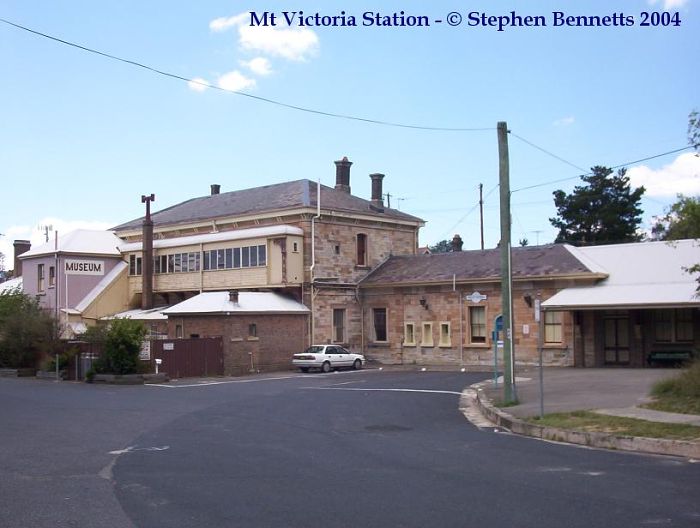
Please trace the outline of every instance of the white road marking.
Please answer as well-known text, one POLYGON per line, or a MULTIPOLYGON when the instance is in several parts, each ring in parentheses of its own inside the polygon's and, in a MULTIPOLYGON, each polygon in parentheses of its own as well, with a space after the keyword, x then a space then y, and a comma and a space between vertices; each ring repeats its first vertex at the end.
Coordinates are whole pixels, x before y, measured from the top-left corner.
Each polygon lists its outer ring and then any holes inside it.
POLYGON ((154 447, 149 447, 139 448, 132 446, 130 446, 125 449, 121 450, 110 451, 109 454, 116 455, 120 455, 136 451, 162 451, 166 450, 170 448, 170 446, 154 447))
MULTIPOLYGON (((169 388, 173 389, 182 388, 203 387, 215 385, 245 383, 251 383, 267 381, 306 378, 321 378, 327 376, 328 374, 296 374, 292 375, 266 378, 246 379, 240 379, 221 381, 206 381, 188 384, 177 385, 167 384, 148 384, 145 386, 154 387, 169 388)), ((353 370, 340 373, 344 374, 356 374, 363 373, 378 372, 378 370, 369 369, 367 370, 353 370)))
POLYGON ((384 388, 356 388, 334 387, 302 387, 302 389, 321 390, 333 390, 356 391, 366 391, 389 392, 404 392, 425 393, 446 394, 461 395, 461 392, 450 391, 434 390, 410 389, 384 388))

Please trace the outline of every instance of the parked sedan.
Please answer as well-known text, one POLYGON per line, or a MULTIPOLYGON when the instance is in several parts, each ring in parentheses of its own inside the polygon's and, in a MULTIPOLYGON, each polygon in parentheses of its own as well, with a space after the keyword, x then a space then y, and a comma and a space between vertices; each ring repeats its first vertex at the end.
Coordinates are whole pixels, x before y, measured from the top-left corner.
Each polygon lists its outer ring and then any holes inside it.
POLYGON ((308 372, 310 368, 318 368, 323 372, 329 372, 333 369, 344 367, 351 367, 357 370, 361 369, 365 360, 364 355, 353 353, 338 345, 315 345, 308 348, 302 353, 294 354, 292 364, 299 367, 302 372, 308 372))

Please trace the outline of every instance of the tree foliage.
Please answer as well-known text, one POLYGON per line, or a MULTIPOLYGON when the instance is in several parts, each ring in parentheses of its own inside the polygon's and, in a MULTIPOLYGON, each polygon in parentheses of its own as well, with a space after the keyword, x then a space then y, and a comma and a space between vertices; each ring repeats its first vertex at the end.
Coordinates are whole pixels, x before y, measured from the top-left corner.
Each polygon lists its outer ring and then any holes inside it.
POLYGON ((679 194, 677 197, 677 201, 668 208, 664 216, 656 218, 656 222, 652 228, 652 235, 655 240, 670 240, 693 239, 700 238, 700 196, 693 197, 689 197, 679 194))
POLYGON ((47 313, 41 309, 37 301, 25 294, 19 288, 0 293, 0 368, 31 368, 36 367, 41 357, 54 351, 56 341, 57 329, 54 319, 47 313))
POLYGON ((643 237, 638 230, 641 223, 643 211, 640 207, 640 200, 645 191, 644 187, 632 189, 624 168, 613 175, 613 169, 601 166, 592 167, 592 173, 581 177, 585 185, 576 186, 570 195, 559 189, 553 193, 558 216, 550 219, 551 224, 559 230, 555 242, 566 242, 576 245, 598 245, 640 241, 643 237))
POLYGON ((438 242, 434 245, 428 247, 431 253, 443 253, 452 252, 452 241, 447 239, 438 242))
POLYGON ((114 319, 104 334, 104 352, 94 366, 95 370, 100 373, 121 374, 132 374, 138 372, 139 362, 139 355, 142 343, 147 331, 142 322, 129 319, 114 319))
POLYGON ((696 150, 696 152, 700 153, 700 115, 696 109, 689 114, 688 133, 688 140, 689 144, 696 150))

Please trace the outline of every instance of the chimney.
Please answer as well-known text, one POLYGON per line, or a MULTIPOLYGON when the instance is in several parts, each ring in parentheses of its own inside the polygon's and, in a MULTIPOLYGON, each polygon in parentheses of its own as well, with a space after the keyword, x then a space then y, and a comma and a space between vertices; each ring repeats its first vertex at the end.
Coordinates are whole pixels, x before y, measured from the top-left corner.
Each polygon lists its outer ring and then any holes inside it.
POLYGON ((238 290, 230 290, 229 293, 229 301, 233 303, 234 304, 238 305, 239 301, 239 294, 238 290))
POLYGON ((22 262, 19 258, 19 256, 28 251, 31 247, 30 241, 26 240, 16 240, 13 242, 14 252, 14 264, 13 277, 20 277, 22 274, 22 262))
POLYGON ((453 238, 451 243, 453 252, 461 252, 462 250, 463 242, 461 237, 459 234, 455 234, 453 238))
POLYGON ((150 203, 155 200, 155 194, 141 196, 141 201, 146 204, 146 215, 143 222, 142 241, 142 287, 141 308, 145 310, 153 308, 153 230, 154 224, 151 218, 150 209, 150 203))
POLYGON ((369 175, 372 181, 371 188, 371 202, 374 206, 379 208, 383 208, 382 189, 382 181, 385 176, 384 174, 376 173, 369 175))
POLYGON ((221 186, 218 184, 211 184, 211 195, 216 195, 220 194, 220 190, 221 186))
POLYGON ((352 164, 347 157, 343 157, 343 159, 338 161, 334 162, 336 166, 336 182, 335 189, 351 194, 350 181, 350 168, 352 164))

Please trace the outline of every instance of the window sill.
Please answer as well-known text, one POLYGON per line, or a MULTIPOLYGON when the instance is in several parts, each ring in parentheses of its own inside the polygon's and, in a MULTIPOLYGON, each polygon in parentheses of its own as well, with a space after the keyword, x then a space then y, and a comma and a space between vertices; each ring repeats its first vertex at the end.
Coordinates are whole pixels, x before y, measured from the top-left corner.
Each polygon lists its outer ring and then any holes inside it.
POLYGON ((358 270, 370 270, 371 268, 370 266, 366 265, 355 265, 355 269, 358 270))
POLYGON ((416 343, 404 343, 403 346, 405 348, 415 348, 417 346, 416 343))
POLYGON ((493 345, 492 344, 482 343, 468 343, 466 346, 470 348, 489 349, 493 347, 493 345))
POLYGON ((245 339, 248 341, 259 341, 259 337, 254 337, 250 336, 245 339))
POLYGON ((384 341, 382 342, 372 342, 368 344, 369 347, 376 348, 387 348, 391 346, 389 342, 384 341))
POLYGON ((451 343, 441 343, 437 346, 440 348, 452 348, 452 347, 451 343))
POLYGON ((432 343, 422 343, 419 345, 423 348, 433 348, 436 346, 432 343))

